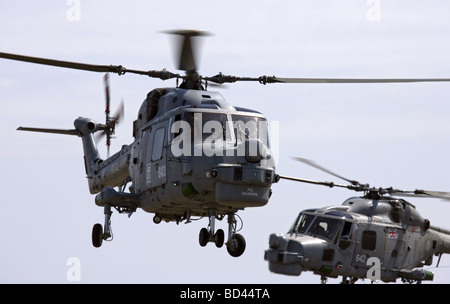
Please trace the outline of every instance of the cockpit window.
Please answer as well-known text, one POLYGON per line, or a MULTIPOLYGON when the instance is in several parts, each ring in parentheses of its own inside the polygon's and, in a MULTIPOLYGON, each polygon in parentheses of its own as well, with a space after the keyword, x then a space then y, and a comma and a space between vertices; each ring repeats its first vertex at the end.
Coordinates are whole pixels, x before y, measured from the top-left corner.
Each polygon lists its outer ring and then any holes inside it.
POLYGON ((266 118, 254 116, 240 115, 232 114, 229 122, 226 114, 205 112, 185 112, 175 116, 174 123, 172 127, 172 137, 174 138, 185 132, 186 136, 190 135, 191 143, 195 140, 207 141, 234 141, 234 144, 238 144, 248 139, 259 139, 268 147, 268 127, 266 118), (190 130, 184 130, 188 128, 190 130))
POLYGON ((220 140, 225 141, 230 138, 230 134, 227 134, 228 130, 227 125, 227 117, 225 114, 213 113, 201 113, 185 112, 183 115, 186 122, 190 125, 191 131, 191 135, 193 139, 201 139, 203 141, 207 140, 214 141, 220 140))
POLYGON ((320 236, 325 238, 333 242, 337 240, 338 233, 340 229, 342 220, 324 217, 317 217, 313 224, 309 230, 310 231, 307 231, 315 236, 320 236))
POLYGON ((268 141, 268 127, 266 118, 257 116, 233 114, 229 115, 224 113, 202 112, 195 112, 188 111, 175 115, 169 130, 169 144, 171 145, 172 153, 175 157, 186 156, 199 156, 204 152, 206 156, 219 155, 223 155, 225 150, 228 156, 232 156, 227 153, 236 149, 239 156, 243 155, 258 156, 258 151, 264 156, 269 146, 268 141))
POLYGON ((258 139, 262 141, 266 146, 269 146, 268 139, 268 131, 267 120, 264 118, 255 116, 237 115, 232 115, 232 121, 236 139, 236 144, 240 143, 248 139, 258 139))
POLYGON ((321 237, 331 241, 336 242, 338 238, 340 229, 343 222, 342 220, 333 218, 312 215, 310 214, 305 214, 301 213, 297 220, 291 228, 290 233, 295 233, 311 235, 315 237, 321 237))
POLYGON ((313 215, 309 215, 301 213, 296 221, 290 231, 290 233, 297 233, 302 234, 306 232, 307 228, 309 228, 310 225, 314 219, 315 216, 313 215))

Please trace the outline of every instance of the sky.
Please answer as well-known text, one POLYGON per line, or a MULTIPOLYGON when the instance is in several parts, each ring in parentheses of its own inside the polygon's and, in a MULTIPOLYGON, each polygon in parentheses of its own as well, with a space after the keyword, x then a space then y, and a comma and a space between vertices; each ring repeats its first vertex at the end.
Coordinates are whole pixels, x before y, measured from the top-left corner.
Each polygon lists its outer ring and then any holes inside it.
MULTIPOLYGON (((17 132, 19 126, 59 128, 72 128, 74 119, 81 116, 104 122, 103 74, 45 66, 0 59, 0 139, 2 146, 0 153, 0 183, 3 187, 2 210, 0 214, 0 283, 253 283, 320 283, 320 277, 307 272, 293 277, 271 273, 264 258, 270 233, 285 233, 301 210, 339 204, 355 194, 344 189, 333 189, 285 181, 272 185, 273 194, 267 206, 247 209, 237 214, 245 221, 241 233, 247 240, 247 249, 239 259, 229 256, 225 248, 218 249, 212 243, 203 248, 198 245, 198 232, 209 223, 204 219, 189 224, 153 223, 153 215, 139 210, 129 218, 114 211, 112 218, 114 240, 94 249, 91 243, 92 224, 104 221, 103 209, 96 206, 86 182, 81 139, 71 136, 17 132), (71 276, 73 267, 77 267, 77 277, 71 276)), ((438 0, 420 1, 313 0, 309 1, 143 1, 49 1, 1 0, 0 5, 0 52, 4 52, 94 64, 121 65, 130 69, 176 71, 170 38, 160 31, 176 29, 203 29, 214 34, 202 40, 199 65, 201 75, 212 76, 220 72, 237 76, 377 78, 449 78, 450 54, 450 2, 438 0)), ((346 177, 375 186, 450 191, 450 83, 382 84, 281 84, 237 83, 218 90, 231 104, 258 110, 270 121, 279 123, 279 133, 271 140, 278 145, 277 174, 338 182, 334 177, 294 161, 292 157, 306 157, 346 177)), ((162 81, 138 75, 110 75, 112 110, 124 99, 126 116, 117 129, 111 148, 113 153, 123 145, 133 143, 132 123, 146 94, 154 88, 175 86, 175 80, 162 81)), ((450 204, 441 199, 408 199, 431 224, 449 229, 450 204)), ((435 260, 430 270, 435 273, 434 283, 450 283, 450 257, 444 256, 437 269, 435 260)), ((98 142, 100 153, 106 159, 105 142, 98 142)), ((226 220, 216 222, 216 228, 227 229, 226 220)))

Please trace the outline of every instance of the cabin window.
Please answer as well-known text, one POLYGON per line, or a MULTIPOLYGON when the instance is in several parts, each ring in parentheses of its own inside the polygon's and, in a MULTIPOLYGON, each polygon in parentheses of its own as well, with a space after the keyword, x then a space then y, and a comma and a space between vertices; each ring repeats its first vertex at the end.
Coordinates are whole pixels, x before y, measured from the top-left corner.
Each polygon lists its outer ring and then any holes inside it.
POLYGON ((376 246, 376 233, 375 231, 365 230, 362 235, 362 243, 361 248, 365 250, 375 250, 376 246))
POLYGON ((352 226, 353 226, 351 222, 346 222, 345 220, 344 225, 344 226, 341 233, 341 237, 339 243, 339 247, 343 250, 347 249, 352 243, 351 238, 352 226))
POLYGON ((162 157, 163 152, 164 140, 165 128, 160 128, 155 131, 155 132, 153 140, 152 151, 152 161, 157 161, 161 159, 162 157))
POLYGON ((351 222, 345 222, 344 224, 344 228, 342 229, 341 238, 342 239, 350 239, 351 236, 352 224, 351 222))

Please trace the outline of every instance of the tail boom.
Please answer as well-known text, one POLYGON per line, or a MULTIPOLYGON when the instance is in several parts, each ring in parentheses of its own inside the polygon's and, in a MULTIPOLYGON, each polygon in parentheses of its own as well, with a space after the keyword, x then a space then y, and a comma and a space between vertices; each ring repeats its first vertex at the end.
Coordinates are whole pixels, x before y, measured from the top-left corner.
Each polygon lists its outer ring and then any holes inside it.
POLYGON ((32 128, 26 127, 20 127, 16 130, 22 131, 26 131, 57 134, 70 135, 74 135, 81 137, 83 145, 85 168, 88 180, 90 193, 94 194, 99 192, 106 187, 111 187, 120 186, 126 183, 129 179, 130 175, 128 169, 130 150, 130 146, 125 146, 117 153, 105 160, 101 159, 95 142, 93 134, 100 130, 105 130, 106 125, 98 123, 91 119, 87 118, 79 117, 74 122, 75 129, 32 128))

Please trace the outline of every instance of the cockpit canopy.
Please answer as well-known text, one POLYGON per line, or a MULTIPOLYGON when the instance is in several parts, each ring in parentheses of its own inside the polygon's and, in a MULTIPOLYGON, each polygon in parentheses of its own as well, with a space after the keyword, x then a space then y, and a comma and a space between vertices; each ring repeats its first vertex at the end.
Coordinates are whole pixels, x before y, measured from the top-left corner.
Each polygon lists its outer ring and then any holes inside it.
POLYGON ((328 212, 324 214, 316 214, 310 211, 302 211, 299 215, 289 231, 290 234, 302 234, 325 239, 334 243, 337 243, 339 236, 345 239, 349 239, 352 231, 352 222, 347 220, 353 217, 347 213, 334 211, 328 212))
POLYGON ((268 127, 267 120, 260 114, 236 111, 231 112, 199 108, 186 108, 172 118, 169 122, 170 126, 169 143, 174 157, 185 157, 206 155, 207 156, 244 157, 247 162, 263 164, 271 167, 273 161, 270 155, 270 150, 268 138, 268 127))
POLYGON ((228 115, 224 113, 210 112, 201 112, 197 110, 187 110, 184 112, 175 116, 174 123, 178 122, 185 122, 185 125, 180 123, 173 137, 175 137, 186 131, 183 127, 187 128, 190 134, 184 134, 193 138, 197 138, 202 141, 215 141, 232 142, 236 144, 243 142, 247 139, 260 139, 267 146, 269 146, 268 139, 267 120, 263 117, 255 115, 232 114, 228 115))

